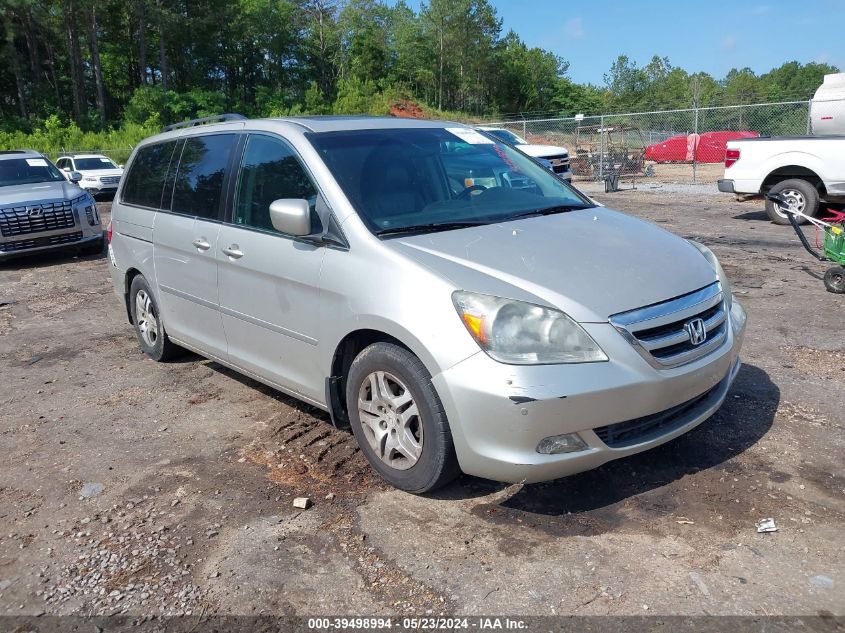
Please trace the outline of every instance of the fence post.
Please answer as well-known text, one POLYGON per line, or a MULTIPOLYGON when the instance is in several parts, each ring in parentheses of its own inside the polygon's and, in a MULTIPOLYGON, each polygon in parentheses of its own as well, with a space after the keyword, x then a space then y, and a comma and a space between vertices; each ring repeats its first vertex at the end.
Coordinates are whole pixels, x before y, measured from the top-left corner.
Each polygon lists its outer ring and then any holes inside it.
POLYGON ((693 149, 693 184, 697 184, 697 152, 698 138, 699 116, 699 110, 697 106, 694 111, 694 126, 693 149))
POLYGON ((526 121, 524 113, 521 113, 522 119, 522 129, 523 133, 522 135, 523 139, 527 139, 527 121, 526 121))
POLYGON ((600 120, 599 132, 600 140, 599 168, 599 179, 603 180, 604 147, 604 115, 601 115, 600 120))
POLYGON ((812 135, 812 121, 811 116, 812 98, 807 103, 807 123, 806 132, 807 136, 812 135))

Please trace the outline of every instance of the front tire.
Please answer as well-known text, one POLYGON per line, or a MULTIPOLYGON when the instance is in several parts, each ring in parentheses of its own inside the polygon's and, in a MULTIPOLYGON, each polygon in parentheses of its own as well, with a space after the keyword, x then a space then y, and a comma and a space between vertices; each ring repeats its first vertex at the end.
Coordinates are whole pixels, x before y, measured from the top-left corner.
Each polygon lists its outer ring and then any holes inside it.
POLYGON ((378 342, 364 349, 353 361, 347 377, 346 401, 352 429, 360 448, 371 465, 384 479, 397 488, 416 494, 428 492, 444 486, 460 473, 447 418, 427 370, 420 360, 407 349, 392 343, 378 342))
POLYGON ((828 292, 839 294, 845 294, 845 267, 836 266, 828 269, 824 276, 824 283, 828 292))
MULTIPOLYGON (((779 182, 770 189, 768 193, 779 193, 788 198, 795 208, 807 216, 815 217, 819 209, 819 193, 815 186, 806 180, 798 179, 790 179, 779 182)), ((765 204, 767 214, 773 223, 781 225, 790 225, 787 214, 781 210, 779 205, 767 199, 765 204)), ((806 224, 807 220, 800 217, 796 217, 797 224, 806 224)))
POLYGON ((155 361, 161 362, 173 357, 179 352, 179 348, 169 340, 159 315, 160 313, 154 296, 148 284, 143 276, 139 275, 132 280, 129 296, 131 314, 137 337, 142 351, 155 361))

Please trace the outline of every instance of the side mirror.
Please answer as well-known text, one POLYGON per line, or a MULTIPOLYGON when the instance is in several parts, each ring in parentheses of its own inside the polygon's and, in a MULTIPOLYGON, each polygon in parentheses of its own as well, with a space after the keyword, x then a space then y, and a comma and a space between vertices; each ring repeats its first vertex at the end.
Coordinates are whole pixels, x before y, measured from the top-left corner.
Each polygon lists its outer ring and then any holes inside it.
POLYGON ((309 203, 304 199, 277 199, 271 203, 269 207, 271 223, 276 230, 289 235, 302 236, 311 234, 311 215, 309 203))
POLYGON ((69 171, 68 175, 70 182, 77 183, 81 181, 82 179, 82 174, 77 171, 69 171))

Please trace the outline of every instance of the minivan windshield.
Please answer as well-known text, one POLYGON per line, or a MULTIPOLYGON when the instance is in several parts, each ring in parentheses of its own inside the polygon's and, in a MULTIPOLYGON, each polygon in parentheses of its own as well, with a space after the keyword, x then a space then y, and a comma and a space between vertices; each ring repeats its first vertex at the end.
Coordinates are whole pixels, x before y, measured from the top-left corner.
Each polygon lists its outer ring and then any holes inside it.
POLYGON ((42 157, 32 157, 28 158, 0 159, 0 187, 48 182, 64 181, 65 179, 59 170, 49 161, 42 157))
POLYGON ((507 221, 530 216, 566 212, 595 206, 584 197, 527 156, 472 129, 456 127, 387 129, 315 133, 308 136, 363 221, 377 235, 440 231, 507 221))
POLYGON ((118 169, 117 165, 107 157, 88 157, 84 158, 75 158, 75 165, 77 170, 86 171, 109 170, 118 169))

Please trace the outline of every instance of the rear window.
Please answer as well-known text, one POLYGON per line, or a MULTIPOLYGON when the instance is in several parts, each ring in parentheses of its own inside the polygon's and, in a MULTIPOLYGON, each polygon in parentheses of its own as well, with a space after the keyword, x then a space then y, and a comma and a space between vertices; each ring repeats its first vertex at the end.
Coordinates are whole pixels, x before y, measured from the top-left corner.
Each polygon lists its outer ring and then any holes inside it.
POLYGON ((176 141, 165 142, 146 146, 138 150, 126 176, 121 199, 123 203, 155 208, 160 206, 164 181, 176 141))
POLYGON ((236 134, 213 134, 186 139, 174 184, 173 200, 171 210, 175 213, 207 219, 217 219, 223 187, 225 171, 231 152, 236 140, 236 134))

